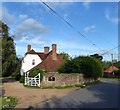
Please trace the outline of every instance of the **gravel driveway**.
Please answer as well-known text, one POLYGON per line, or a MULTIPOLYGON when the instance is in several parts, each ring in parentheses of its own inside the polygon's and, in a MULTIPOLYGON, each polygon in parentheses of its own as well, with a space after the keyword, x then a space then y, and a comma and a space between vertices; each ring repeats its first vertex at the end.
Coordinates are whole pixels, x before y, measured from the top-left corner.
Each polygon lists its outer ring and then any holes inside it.
POLYGON ((23 84, 20 83, 15 81, 16 82, 8 82, 3 84, 3 95, 6 96, 12 96, 17 97, 17 98, 19 101, 16 107, 17 108, 28 108, 30 106, 36 106, 36 104, 39 104, 49 100, 53 98, 51 97, 55 97, 59 98, 62 97, 66 95, 74 89, 43 89, 35 88, 37 89, 28 88, 24 87, 23 84))

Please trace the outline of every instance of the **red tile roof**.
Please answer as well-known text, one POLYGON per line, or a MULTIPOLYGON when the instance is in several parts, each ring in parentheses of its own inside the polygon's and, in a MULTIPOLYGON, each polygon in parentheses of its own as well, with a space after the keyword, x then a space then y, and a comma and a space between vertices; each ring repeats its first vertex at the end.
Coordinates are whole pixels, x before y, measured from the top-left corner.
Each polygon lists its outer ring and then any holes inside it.
POLYGON ((32 48, 32 50, 28 52, 27 51, 25 55, 30 54, 36 54, 42 59, 40 60, 45 60, 47 57, 51 52, 51 51, 47 54, 45 54, 41 52, 35 52, 32 48))
POLYGON ((51 72, 56 72, 60 66, 63 62, 63 57, 59 54, 57 54, 57 60, 53 60, 52 57, 52 50, 47 54, 46 54, 39 52, 35 52, 32 48, 32 50, 26 53, 25 55, 30 54, 36 54, 41 58, 42 62, 35 67, 33 68, 38 68, 51 72))
POLYGON ((63 59, 61 55, 57 54, 57 60, 52 60, 52 54, 49 54, 47 58, 42 62, 36 66, 36 68, 40 68, 50 72, 56 72, 60 66, 63 62, 63 59))
POLYGON ((108 73, 112 73, 113 71, 117 71, 118 69, 118 68, 114 66, 111 66, 104 71, 104 72, 108 73))

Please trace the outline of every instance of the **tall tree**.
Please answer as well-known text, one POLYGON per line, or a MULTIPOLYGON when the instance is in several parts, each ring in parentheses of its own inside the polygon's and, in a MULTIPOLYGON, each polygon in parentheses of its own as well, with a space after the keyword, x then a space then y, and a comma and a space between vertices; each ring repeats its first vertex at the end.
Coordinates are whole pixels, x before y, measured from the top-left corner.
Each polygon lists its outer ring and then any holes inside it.
POLYGON ((8 76, 12 76, 11 75, 15 70, 18 64, 19 60, 16 54, 14 40, 13 38, 9 36, 9 27, 1 21, 0 21, 2 28, 1 27, 2 31, 0 31, 0 35, 2 35, 1 40, 2 38, 2 76, 6 76, 4 77, 8 76))
POLYGON ((100 60, 102 61, 103 57, 104 56, 100 56, 100 55, 96 53, 97 54, 90 55, 90 56, 100 60))

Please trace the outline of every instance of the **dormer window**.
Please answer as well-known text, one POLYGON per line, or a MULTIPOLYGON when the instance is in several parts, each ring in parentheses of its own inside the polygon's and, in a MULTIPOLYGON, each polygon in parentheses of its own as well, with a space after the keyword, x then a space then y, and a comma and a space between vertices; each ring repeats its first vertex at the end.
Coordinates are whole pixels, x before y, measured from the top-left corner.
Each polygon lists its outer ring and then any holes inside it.
POLYGON ((33 58, 32 63, 32 65, 35 65, 35 60, 33 58))

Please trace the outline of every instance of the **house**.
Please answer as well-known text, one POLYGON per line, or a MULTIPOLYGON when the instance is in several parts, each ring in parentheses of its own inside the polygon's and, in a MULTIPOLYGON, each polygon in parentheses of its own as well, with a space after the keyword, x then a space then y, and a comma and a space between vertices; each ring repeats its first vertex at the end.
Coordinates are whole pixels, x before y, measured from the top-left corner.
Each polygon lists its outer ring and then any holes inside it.
POLYGON ((60 66, 63 62, 63 57, 59 54, 57 52, 57 46, 56 44, 52 44, 52 49, 53 50, 49 51, 49 47, 44 47, 44 52, 35 52, 32 48, 31 50, 31 45, 28 45, 27 48, 27 53, 26 51, 25 56, 22 62, 21 73, 21 75, 25 75, 23 74, 34 68, 39 68, 49 72, 56 72, 60 66))
POLYGON ((104 75, 105 76, 113 76, 115 74, 113 72, 118 70, 118 68, 114 66, 112 66, 108 67, 106 70, 105 68, 104 75))

